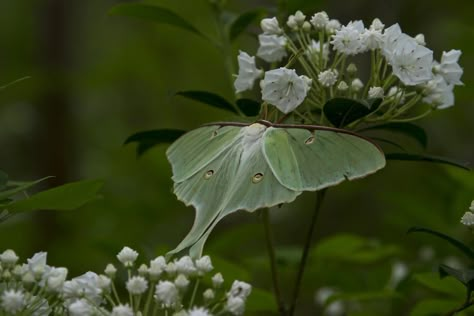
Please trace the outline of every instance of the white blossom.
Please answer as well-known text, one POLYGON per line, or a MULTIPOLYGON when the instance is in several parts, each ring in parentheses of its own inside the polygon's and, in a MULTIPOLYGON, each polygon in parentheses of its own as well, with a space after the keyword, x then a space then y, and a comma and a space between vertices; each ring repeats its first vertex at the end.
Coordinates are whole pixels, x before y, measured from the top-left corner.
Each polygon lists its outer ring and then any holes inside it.
POLYGON ((190 283, 190 282, 186 277, 185 275, 181 274, 179 274, 174 281, 174 283, 178 289, 183 290, 185 290, 188 286, 190 283))
POLYGON ((324 30, 329 22, 329 18, 326 12, 324 11, 320 11, 322 12, 315 13, 312 17, 310 21, 313 26, 314 26, 316 30, 324 30))
POLYGON ((399 261, 392 264, 392 269, 390 278, 389 282, 389 286, 394 289, 402 280, 406 278, 409 272, 408 267, 405 263, 399 261))
POLYGON ((155 280, 160 276, 167 266, 165 258, 161 256, 150 261, 150 265, 149 268, 148 273, 153 280, 155 280))
POLYGON ((8 265, 15 265, 19 258, 13 250, 9 249, 7 250, 6 250, 1 254, 0 255, 0 261, 5 264, 8 265))
POLYGON ((361 35, 364 31, 364 26, 362 21, 352 21, 346 26, 342 26, 341 29, 336 31, 332 38, 331 44, 333 45, 335 50, 343 54, 348 55, 354 55, 366 50, 366 48, 363 44, 361 37, 361 35))
POLYGON ((245 300, 238 296, 229 296, 227 299, 225 309, 231 313, 233 315, 243 315, 245 311, 245 300))
POLYGON ((443 52, 440 64, 435 64, 433 70, 444 78, 448 84, 461 85, 463 84, 460 79, 463 73, 463 70, 458 63, 459 58, 461 55, 461 50, 451 50, 448 52, 443 52))
POLYGON ((134 313, 131 307, 127 304, 123 305, 121 304, 116 306, 115 306, 112 311, 111 316, 134 316, 134 313))
POLYGON ((27 259, 28 264, 28 268, 32 275, 36 278, 41 278, 43 274, 47 272, 50 268, 50 267, 46 265, 47 256, 47 252, 38 252, 31 258, 27 259))
POLYGON ((288 40, 284 36, 270 35, 260 34, 258 38, 259 38, 259 43, 260 45, 257 52, 257 56, 269 63, 274 62, 278 62, 287 56, 286 45, 288 40))
POLYGON ((369 98, 383 98, 384 94, 384 89, 381 87, 373 86, 369 88, 368 94, 369 98))
POLYGON ((246 282, 235 280, 232 285, 230 290, 228 294, 228 296, 237 296, 243 298, 241 299, 245 299, 250 295, 252 288, 252 286, 246 282))
POLYGON ((363 45, 368 48, 366 49, 373 50, 378 49, 382 47, 383 41, 383 36, 381 31, 372 29, 367 29, 361 34, 361 38, 363 45))
POLYGON ((349 87, 345 81, 340 81, 338 85, 337 86, 337 90, 342 91, 347 91, 349 87))
POLYGON ((117 257, 120 262, 126 267, 132 267, 134 263, 138 256, 138 252, 128 247, 124 247, 118 254, 117 257))
POLYGON ((395 24, 384 30, 383 37, 382 53, 385 58, 389 61, 390 60, 395 49, 395 47, 398 43, 398 41, 399 37, 403 34, 398 24, 395 24))
POLYGON ((176 271, 187 276, 194 275, 197 271, 196 267, 193 261, 190 256, 184 256, 179 259, 180 260, 175 261, 176 271))
MULTIPOLYGON (((319 41, 311 40, 311 45, 307 47, 307 54, 308 54, 317 60, 319 60, 320 57, 321 45, 319 41)), ((322 44, 323 48, 322 54, 323 60, 327 60, 329 56, 329 43, 324 43, 323 46, 322 44)))
POLYGON ((319 73, 318 76, 318 80, 321 85, 325 87, 330 87, 334 85, 337 81, 338 76, 338 72, 336 70, 332 70, 330 69, 319 73))
POLYGON ((471 203, 470 207, 469 208, 471 212, 474 212, 474 199, 471 203))
POLYGON ((213 290, 209 288, 210 289, 206 289, 203 293, 203 296, 204 300, 209 301, 214 299, 215 298, 215 294, 214 290, 213 290))
POLYGON ((281 35, 283 32, 279 25, 278 21, 275 16, 272 18, 268 18, 262 19, 260 25, 265 35, 281 35))
POLYGON ((67 269, 62 267, 58 268, 52 267, 47 276, 46 282, 46 286, 49 290, 54 291, 58 291, 62 290, 62 288, 67 277, 68 271, 67 269))
POLYGON ((303 102, 311 86, 311 79, 305 76, 297 76, 295 69, 281 68, 268 71, 265 74, 262 91, 262 99, 267 102, 277 107, 281 111, 286 114, 292 111, 303 102))
POLYGON ((371 22, 370 29, 372 30, 379 31, 382 32, 385 26, 381 21, 380 19, 376 18, 371 22))
POLYGON ((144 277, 140 276, 132 276, 126 283, 126 287, 129 293, 133 295, 138 295, 142 294, 146 291, 148 287, 148 283, 146 279, 144 277))
POLYGON ((460 221, 462 224, 469 227, 474 225, 474 213, 467 211, 469 212, 465 212, 465 213, 462 217, 460 221))
POLYGON ((263 71, 257 68, 255 61, 255 57, 247 54, 246 52, 240 51, 238 56, 239 72, 237 77, 233 84, 235 88, 237 93, 252 89, 254 85, 255 80, 262 76, 263 71))
POLYGON ((392 86, 389 90, 387 94, 388 97, 392 98, 392 101, 396 102, 398 104, 403 104, 405 101, 405 95, 404 90, 396 86, 392 86))
POLYGON ((454 95, 453 90, 454 86, 447 84, 443 77, 436 75, 432 80, 428 81, 426 85, 424 85, 424 95, 423 101, 433 106, 438 109, 444 109, 450 107, 454 105, 454 95))
POLYGON ((166 307, 172 307, 176 305, 179 301, 179 293, 177 288, 173 282, 167 281, 161 281, 156 285, 155 292, 155 298, 158 302, 163 304, 166 307))
POLYGON ((21 311, 25 306, 25 297, 24 293, 20 290, 17 290, 11 289, 9 290, 4 290, 3 294, 2 294, 0 299, 1 301, 1 307, 8 313, 15 314, 21 311))
POLYGON ((306 17, 299 9, 295 14, 294 16, 296 23, 300 26, 302 26, 306 18, 306 17))
POLYGON ((99 276, 95 273, 89 271, 84 274, 69 281, 65 281, 63 287, 63 294, 65 298, 79 298, 84 296, 93 301, 97 302, 101 300, 101 296, 103 292, 98 284, 99 280, 99 276))
POLYGON ((188 316, 212 316, 212 314, 206 309, 202 307, 194 307, 193 309, 189 310, 188 316))
POLYGON ((104 273, 111 278, 114 278, 117 271, 117 270, 113 264, 107 264, 106 269, 105 267, 104 273))
POLYGON ((213 287, 218 288, 222 285, 224 281, 223 277, 221 273, 216 273, 212 278, 213 287))
POLYGON ((353 79, 351 83, 351 89, 356 92, 361 90, 364 86, 363 82, 358 78, 354 79, 353 79))
POLYGON ((89 304, 86 299, 81 299, 76 301, 69 305, 68 310, 70 315, 73 316, 89 316, 93 314, 93 312, 92 308, 89 304))
POLYGON ((336 19, 331 19, 326 25, 326 31, 328 34, 332 34, 337 33, 335 32, 341 28, 341 23, 336 19))
POLYGON ((307 21, 305 21, 302 26, 302 30, 305 32, 310 32, 312 27, 311 28, 311 23, 307 21))
POLYGON ((111 280, 108 276, 104 275, 99 275, 97 279, 97 283, 96 283, 98 288, 105 292, 109 292, 111 288, 111 280))
POLYGON ((195 265, 199 275, 203 275, 213 270, 213 266, 210 257, 206 255, 200 258, 195 261, 195 265))
POLYGON ((416 42, 420 45, 425 46, 426 44, 425 38, 424 34, 420 33, 421 34, 417 34, 414 38, 416 42))
POLYGON ((287 20, 287 25, 290 29, 294 30, 297 30, 298 28, 298 24, 294 15, 290 15, 287 20))
POLYGON ((170 262, 166 265, 165 269, 166 273, 171 276, 174 276, 172 275, 176 274, 177 270, 176 264, 174 262, 170 262))
POLYGON ((146 276, 147 275, 149 270, 146 264, 141 264, 137 271, 138 271, 139 275, 144 276, 146 276))

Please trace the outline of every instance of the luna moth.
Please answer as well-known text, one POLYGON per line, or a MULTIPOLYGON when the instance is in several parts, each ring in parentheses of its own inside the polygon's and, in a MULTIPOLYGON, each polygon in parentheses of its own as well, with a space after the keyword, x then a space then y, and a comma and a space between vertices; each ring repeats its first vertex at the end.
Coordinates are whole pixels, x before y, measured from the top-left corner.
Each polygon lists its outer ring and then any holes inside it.
POLYGON ((215 225, 225 216, 238 210, 254 211, 258 209, 291 202, 304 191, 314 191, 335 185, 345 180, 351 180, 363 177, 373 173, 385 166, 384 154, 379 147, 369 140, 346 130, 312 125, 297 125, 275 124, 261 120, 251 124, 222 122, 206 125, 184 134, 168 148, 167 155, 172 167, 174 186, 174 192, 179 200, 196 208, 196 216, 191 230, 181 243, 171 253, 176 253, 189 247, 191 256, 200 256, 205 242, 215 225))

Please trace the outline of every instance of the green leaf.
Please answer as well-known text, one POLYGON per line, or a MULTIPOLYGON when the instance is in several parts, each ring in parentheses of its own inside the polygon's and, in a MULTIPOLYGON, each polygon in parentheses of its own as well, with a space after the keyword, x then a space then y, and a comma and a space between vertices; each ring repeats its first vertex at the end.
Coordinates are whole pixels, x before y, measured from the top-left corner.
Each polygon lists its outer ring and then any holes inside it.
POLYGON ((230 280, 239 280, 246 281, 244 280, 250 281, 251 277, 249 272, 242 267, 242 266, 218 256, 217 254, 212 253, 208 254, 211 256, 213 265, 215 269, 216 273, 219 272, 226 276, 226 283, 228 280, 228 286, 232 285, 230 280))
POLYGON ((232 42, 233 41, 241 34, 253 23, 260 20, 261 18, 265 13, 266 12, 262 9, 256 9, 258 10, 254 10, 246 12, 237 17, 235 21, 231 24, 229 31, 229 38, 232 42))
POLYGON ((7 185, 8 181, 8 175, 4 172, 0 170, 0 191, 4 189, 7 185))
POLYGON ((273 294, 265 290, 253 287, 251 293, 246 302, 246 311, 253 312, 258 312, 273 311, 277 310, 277 305, 273 294))
POLYGON ((395 291, 389 290, 380 290, 376 291, 357 292, 351 293, 337 293, 330 296, 326 301, 324 305, 327 306, 336 301, 349 301, 358 302, 369 301, 384 300, 398 298, 400 297, 400 294, 395 291))
POLYGON ((193 33, 201 36, 202 37, 206 38, 202 33, 186 20, 178 15, 174 12, 166 8, 161 7, 157 6, 137 3, 131 3, 129 4, 120 4, 113 7, 109 10, 109 15, 116 16, 124 16, 138 18, 151 21, 158 23, 174 26, 193 33))
POLYGON ((261 104, 258 102, 254 100, 243 98, 242 99, 238 99, 236 102, 237 107, 247 116, 257 116, 260 112, 261 104))
POLYGON ((161 129, 157 130, 144 131, 136 133, 127 138, 124 145, 134 142, 138 142, 137 151, 137 156, 140 156, 153 147, 159 144, 167 143, 171 143, 173 142, 186 132, 186 131, 174 129, 161 129))
POLYGON ((414 275, 413 279, 424 286, 431 290, 450 297, 457 298, 464 297, 466 292, 464 286, 457 281, 453 278, 440 279, 439 275, 431 272, 426 273, 419 273, 414 275))
MULTIPOLYGON (((455 300, 435 299, 427 299, 429 300, 424 300, 418 303, 411 312, 409 316, 444 316, 447 312, 460 305, 460 302, 455 300)), ((456 316, 463 316, 466 314, 462 312, 456 314, 456 316)))
POLYGON ((403 134, 410 137, 414 139, 425 149, 427 145, 427 135, 424 129, 417 125, 411 123, 403 122, 392 122, 394 123, 389 123, 378 125, 368 127, 358 130, 359 132, 363 131, 376 130, 387 130, 403 134))
POLYGON ((467 288, 472 289, 474 284, 473 279, 474 281, 474 270, 468 269, 455 269, 443 264, 440 264, 439 269, 439 273, 441 278, 443 278, 447 276, 451 276, 455 278, 467 287, 467 288))
POLYGON ((232 104, 222 97, 214 93, 203 91, 182 91, 175 94, 200 102, 210 106, 229 111, 235 114, 239 114, 238 113, 232 104))
POLYGON ((21 212, 37 210, 71 210, 79 208, 88 202, 97 198, 99 190, 100 191, 104 184, 103 180, 84 180, 67 184, 48 190, 38 193, 26 199, 21 200, 12 203, 7 206, 9 211, 14 212, 21 212))
POLYGON ((47 179, 52 178, 50 177, 45 177, 43 178, 35 181, 25 182, 14 182, 10 181, 7 185, 13 185, 14 187, 10 189, 3 191, 0 192, 0 201, 3 200, 7 199, 10 197, 14 196, 14 195, 26 190, 35 185, 47 179))
POLYGON ((380 99, 377 99, 365 101, 358 101, 353 99, 345 98, 333 98, 326 102, 323 108, 324 116, 336 127, 342 127, 351 123, 371 113, 377 109, 380 104, 380 99))
POLYGON ((427 233, 445 240, 463 252, 468 258, 473 259, 474 259, 474 250, 462 242, 447 235, 437 231, 426 228, 420 227, 413 227, 409 229, 407 233, 411 233, 418 232, 427 233))
POLYGON ((370 137, 370 139, 375 141, 377 142, 381 142, 389 144, 403 151, 405 151, 405 150, 402 146, 397 143, 390 140, 384 139, 386 138, 374 137, 370 137))
POLYGON ((465 164, 449 159, 442 157, 434 156, 423 154, 401 153, 389 153, 385 155, 387 160, 395 160, 408 161, 429 162, 438 163, 450 165, 470 171, 470 168, 465 164))

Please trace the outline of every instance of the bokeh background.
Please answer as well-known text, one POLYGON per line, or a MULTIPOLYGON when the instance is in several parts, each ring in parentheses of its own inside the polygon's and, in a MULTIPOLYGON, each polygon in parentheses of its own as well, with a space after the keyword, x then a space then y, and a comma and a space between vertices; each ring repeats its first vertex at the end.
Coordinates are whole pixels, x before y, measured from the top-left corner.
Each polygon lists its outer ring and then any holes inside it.
MULTIPOLYGON (((143 259, 152 257, 176 246, 189 230, 195 212, 178 201, 172 193, 171 170, 165 156, 166 146, 158 146, 137 160, 134 145, 123 146, 124 140, 134 132, 159 128, 191 129, 210 121, 233 119, 226 113, 173 95, 180 90, 208 90, 233 99, 232 83, 226 73, 224 56, 200 37, 176 28, 128 18, 108 16, 107 11, 120 1, 102 0, 2 0, 0 4, 0 85, 24 76, 32 77, 0 92, 0 167, 16 180, 30 180, 49 175, 56 176, 46 184, 52 186, 83 178, 99 178, 107 181, 101 198, 75 211, 62 213, 43 211, 14 217, 0 226, 0 249, 14 248, 24 259, 41 250, 48 251, 49 264, 69 267, 71 277, 90 270, 101 271, 123 246, 127 245, 140 251, 143 259)), ((320 241, 342 233, 362 236, 375 251, 369 261, 332 257, 325 259, 312 256, 309 269, 304 281, 301 315, 313 315, 318 308, 313 299, 319 287, 329 286, 344 292, 377 291, 390 288, 393 264, 404 263, 410 274, 397 286, 400 296, 360 303, 367 308, 360 315, 397 315, 406 315, 422 298, 439 297, 439 293, 427 291, 409 275, 434 270, 437 263, 448 261, 454 264, 467 265, 463 258, 447 245, 428 236, 406 234, 407 228, 417 225, 430 227, 469 241, 473 235, 458 222, 474 198, 474 177, 472 173, 441 165, 390 161, 385 169, 366 179, 341 185, 329 191, 317 227, 316 239, 320 241)), ((308 16, 322 9, 343 23, 360 18, 368 25, 377 16, 388 26, 398 21, 406 34, 414 35, 424 32, 427 44, 439 59, 443 50, 462 49, 461 64, 464 68, 463 87, 456 87, 456 105, 419 121, 429 135, 428 153, 450 157, 463 162, 474 162, 473 138, 474 110, 474 2, 467 0, 442 1, 438 0, 397 0, 319 1, 288 0, 289 13, 301 8, 308 16)), ((205 251, 215 256, 226 269, 261 288, 270 290, 263 230, 259 215, 240 212, 223 220, 211 236, 205 251)), ((303 194, 295 203, 272 211, 272 224, 278 246, 285 291, 290 291, 299 254, 314 203, 315 194, 303 194)), ((166 7, 178 13, 203 32, 214 38, 218 33, 212 11, 205 0, 158 0, 145 2, 166 7)), ((228 1, 227 10, 236 13, 263 7, 273 16, 276 11, 276 1, 242 1, 228 1)), ((253 54, 258 46, 255 37, 244 33, 232 48, 235 57, 240 48, 253 54)), ((343 249, 347 244, 343 241, 333 245, 343 249)), ((406 139, 408 148, 420 149, 406 139)), ((257 23, 249 31, 258 32, 257 23)))

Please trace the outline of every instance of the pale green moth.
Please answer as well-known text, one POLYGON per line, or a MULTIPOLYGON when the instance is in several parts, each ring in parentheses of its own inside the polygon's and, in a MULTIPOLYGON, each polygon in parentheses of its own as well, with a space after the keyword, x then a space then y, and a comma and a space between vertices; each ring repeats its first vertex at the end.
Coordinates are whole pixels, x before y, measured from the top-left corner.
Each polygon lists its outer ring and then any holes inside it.
POLYGON ((176 253, 190 246, 190 256, 199 257, 205 242, 215 225, 225 216, 238 210, 254 211, 258 209, 291 202, 304 191, 314 191, 335 185, 345 180, 357 179, 373 173, 385 166, 385 158, 380 148, 369 140, 345 130, 321 126, 273 124, 267 121, 259 121, 250 125, 242 123, 215 123, 201 127, 187 133, 181 137, 168 148, 167 155, 172 167, 175 194, 184 204, 195 206, 196 216, 192 229, 181 243, 170 253, 176 253))

